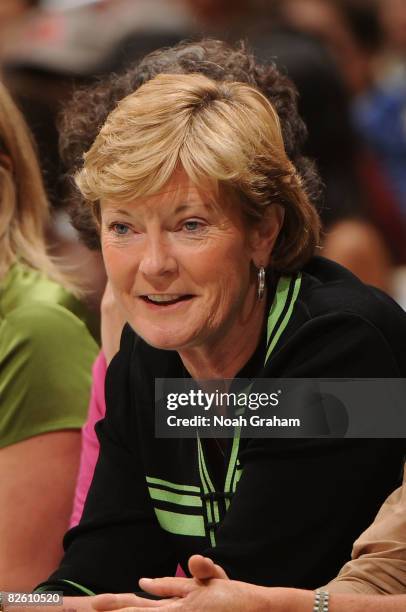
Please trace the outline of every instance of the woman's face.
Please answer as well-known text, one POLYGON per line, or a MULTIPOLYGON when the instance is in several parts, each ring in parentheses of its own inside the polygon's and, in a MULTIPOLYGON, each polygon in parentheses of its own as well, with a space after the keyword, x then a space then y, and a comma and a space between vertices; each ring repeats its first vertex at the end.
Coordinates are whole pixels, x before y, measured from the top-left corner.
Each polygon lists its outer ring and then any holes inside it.
POLYGON ((268 264, 269 243, 261 238, 258 231, 245 229, 247 225, 237 203, 215 205, 210 194, 196 188, 184 174, 170 181, 159 194, 138 198, 128 204, 101 202, 101 239, 106 268, 116 298, 124 309, 131 327, 148 343, 158 348, 180 350, 200 346, 211 346, 247 317, 256 301, 256 275, 253 265, 268 264))

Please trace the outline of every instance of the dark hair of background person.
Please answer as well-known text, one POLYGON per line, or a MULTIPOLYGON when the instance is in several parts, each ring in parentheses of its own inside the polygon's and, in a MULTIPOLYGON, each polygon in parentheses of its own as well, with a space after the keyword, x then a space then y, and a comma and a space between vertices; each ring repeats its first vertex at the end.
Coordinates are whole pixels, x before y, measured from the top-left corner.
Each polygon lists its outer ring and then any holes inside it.
POLYGON ((315 161, 324 185, 323 195, 318 204, 324 227, 328 227, 338 220, 362 215, 365 208, 364 196, 356 173, 357 138, 351 123, 349 95, 337 66, 326 47, 319 41, 304 33, 287 28, 277 28, 268 32, 266 36, 260 36, 255 39, 255 51, 261 61, 273 59, 280 71, 288 75, 295 85, 299 93, 298 106, 299 112, 307 127, 308 137, 304 145, 304 153, 315 161))
MULTIPOLYGON (((330 4, 340 15, 345 22, 347 28, 358 45, 366 51, 373 52, 380 48, 383 42, 383 33, 379 18, 379 13, 378 8, 379 0, 325 0, 326 4, 330 4)), ((270 24, 277 25, 286 25, 284 10, 285 0, 263 0, 262 9, 264 15, 268 15, 268 19, 263 24, 267 28, 270 24)))
MULTIPOLYGON (((181 43, 169 49, 162 49, 149 54, 142 60, 119 75, 113 74, 92 87, 78 89, 60 117, 60 153, 68 175, 72 176, 83 165, 83 154, 90 148, 107 117, 120 100, 136 90, 144 83, 161 73, 184 74, 199 73, 217 81, 238 81, 257 87, 272 103, 280 118, 286 152, 301 178, 303 187, 312 202, 320 198, 321 185, 313 163, 303 155, 302 150, 307 134, 305 126, 297 111, 297 93, 291 81, 277 70, 273 63, 265 65, 256 62, 253 55, 247 51, 243 43, 232 46, 220 41, 206 40, 194 43, 181 43)), ((97 227, 90 207, 84 203, 81 196, 71 180, 68 198, 73 224, 88 247, 92 249, 100 249, 97 227)))
POLYGON ((383 45, 383 33, 379 18, 378 4, 378 0, 335 0, 344 18, 351 33, 359 46, 368 52, 375 52, 383 45))

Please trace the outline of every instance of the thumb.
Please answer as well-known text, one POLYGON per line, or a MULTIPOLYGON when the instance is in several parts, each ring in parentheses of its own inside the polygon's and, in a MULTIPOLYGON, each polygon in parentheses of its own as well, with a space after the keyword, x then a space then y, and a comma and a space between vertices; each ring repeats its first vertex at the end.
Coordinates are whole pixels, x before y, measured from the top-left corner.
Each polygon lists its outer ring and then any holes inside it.
POLYGON ((189 565, 189 570, 193 577, 199 580, 218 579, 227 579, 228 577, 222 567, 214 563, 210 558, 199 555, 193 555, 189 560, 188 567, 189 565))

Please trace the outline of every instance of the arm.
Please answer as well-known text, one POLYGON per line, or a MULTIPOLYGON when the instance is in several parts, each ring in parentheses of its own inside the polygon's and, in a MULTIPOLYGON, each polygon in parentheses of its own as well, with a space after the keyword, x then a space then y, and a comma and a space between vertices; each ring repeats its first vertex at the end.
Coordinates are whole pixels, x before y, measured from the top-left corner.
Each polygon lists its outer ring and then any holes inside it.
MULTIPOLYGON (((266 588, 246 583, 228 580, 222 568, 213 564, 211 559, 195 555, 189 559, 189 568, 192 578, 186 579, 171 578, 155 579, 141 579, 140 586, 147 592, 166 599, 159 602, 162 609, 176 611, 209 610, 213 612, 227 612, 231 609, 235 612, 312 612, 315 596, 315 592, 288 588, 266 588)), ((344 594, 332 594, 330 598, 329 612, 362 612, 366 609, 370 612, 400 612, 404 610, 406 596, 387 597, 344 594)), ((122 612, 134 612, 141 608, 138 600, 125 595, 104 595, 94 598, 93 605, 96 610, 103 612, 114 610, 122 612)), ((152 607, 157 603, 148 602, 147 606, 152 607)))
MULTIPOLYGON (((176 600, 167 599, 166 605, 159 608, 163 610, 191 612, 195 610, 210 610, 210 612, 270 612, 312 612, 315 598, 314 592, 296 589, 282 588, 267 588, 241 582, 216 579, 203 582, 191 579, 169 578, 141 581, 142 588, 151 593, 169 598, 180 598, 176 600)), ((330 595, 329 606, 329 612, 393 612, 403 612, 406 604, 406 595, 384 597, 380 596, 344 594, 334 594, 330 595)), ((133 607, 117 608, 122 612, 135 612, 142 609, 138 602, 134 602, 133 607)), ((96 600, 95 605, 100 610, 107 610, 100 607, 100 603, 96 600)))
MULTIPOLYGON (((333 439, 254 439, 247 441, 245 449, 240 451, 242 475, 228 512, 216 533, 216 546, 203 552, 224 568, 231 578, 271 586, 295 586, 303 588, 315 588, 331 579, 349 557, 354 540, 372 520, 388 493, 396 487, 405 447, 403 440, 333 439)), ((397 375, 390 351, 373 327, 356 317, 345 314, 332 317, 326 316, 302 326, 285 344, 283 351, 275 350, 266 375, 293 378, 378 376, 382 370, 384 376, 397 375), (366 353, 376 355, 373 365, 365 357, 366 353)))
POLYGON ((79 595, 85 592, 99 593, 107 591, 118 592, 134 592, 137 588, 138 579, 143 575, 165 575, 174 573, 176 566, 168 534, 161 529, 151 506, 141 459, 138 451, 135 426, 136 410, 130 392, 129 370, 135 334, 128 330, 123 335, 121 350, 112 362, 107 373, 106 394, 107 411, 105 419, 98 424, 97 429, 100 445, 100 453, 80 524, 65 536, 65 555, 59 568, 41 587, 50 590, 61 590, 67 595, 79 595))
POLYGON ((295 586, 303 588, 314 588, 327 582, 350 556, 352 542, 365 525, 370 522, 389 486, 393 486, 401 455, 392 454, 381 440, 256 440, 248 445, 241 457, 243 472, 229 510, 216 533, 216 546, 203 552, 221 566, 233 579, 271 586, 295 586), (363 466, 359 472, 352 469, 354 465, 363 466))
POLYGON ((1 589, 9 591, 29 591, 40 581, 44 579, 59 561, 62 555, 62 537, 67 527, 77 472, 80 446, 80 431, 60 431, 36 436, 0 450, 0 475, 2 502, 0 506, 0 565, 1 589))
POLYGON ((90 385, 90 370, 96 346, 82 323, 63 307, 39 303, 15 310, 4 322, 1 335, 0 392, 1 401, 0 478, 2 485, 2 503, 0 511, 0 564, 1 588, 29 590, 46 575, 61 555, 61 539, 68 522, 78 464, 80 444, 80 427, 84 420, 90 385))
POLYGON ((331 592, 349 592, 387 594, 406 593, 406 482, 404 478, 403 486, 390 495, 380 510, 374 522, 356 541, 353 548, 352 559, 341 570, 339 574, 327 587, 331 592))
MULTIPOLYGON (((398 444, 378 441, 343 441, 253 440, 242 457, 244 471, 229 511, 216 533, 217 544, 206 553, 223 564, 232 578, 265 584, 293 584, 310 587, 327 581, 348 557, 353 540, 372 516, 395 479, 401 455, 398 444), (320 503, 315 506, 313 495, 314 483, 322 483, 323 491, 320 503), (337 533, 337 525, 343 521, 344 527, 337 533), (354 465, 362 466, 362 472, 353 470, 354 465)), ((125 592, 135 590, 134 582, 143 575, 171 575, 175 568, 169 537, 159 526, 154 516, 146 487, 143 466, 137 450, 137 433, 132 424, 137 412, 129 387, 130 375, 128 371, 132 353, 131 336, 124 331, 121 351, 109 367, 107 387, 109 394, 106 420, 99 426, 101 453, 81 524, 66 539, 67 552, 63 564, 46 585, 52 589, 52 581, 69 581, 81 584, 96 592, 110 591, 125 592)), ((334 327, 334 335, 345 349, 341 359, 353 366, 345 351, 352 355, 359 339, 351 327, 347 338, 341 329, 334 327)), ((357 354, 365 361, 362 345, 357 354)), ((306 363, 311 362, 308 351, 304 356, 306 363)), ((292 346, 292 353, 299 354, 298 347, 292 346)), ((321 362, 329 363, 323 353, 321 362)))
MULTIPOLYGON (((402 440, 392 440, 368 441, 363 456, 352 464, 362 466, 362 479, 359 486, 364 489, 366 496, 372 495, 370 505, 370 518, 359 525, 359 530, 354 532, 354 539, 359 538, 354 544, 353 560, 344 566, 339 575, 328 587, 335 592, 350 592, 370 594, 389 594, 406 592, 405 520, 406 492, 405 487, 390 495, 380 511, 374 523, 359 537, 359 533, 364 530, 366 525, 370 524, 384 499, 398 484, 397 477, 402 463, 402 440), (374 444, 381 454, 381 468, 378 462, 368 468, 367 463, 374 452, 374 444), (389 488, 380 501, 375 494, 380 490, 382 493, 389 488), (398 448, 398 461, 392 453, 396 444, 398 448), (385 469, 387 474, 385 483, 383 476, 385 469), (370 477, 376 473, 377 479, 370 477), (367 447, 371 443, 369 451, 367 447)), ((346 367, 341 366, 340 376, 351 376, 351 371, 358 377, 397 377, 402 375, 402 367, 395 364, 391 350, 379 331, 362 319, 352 318, 345 323, 337 320, 332 329, 337 330, 337 337, 342 336, 339 350, 330 350, 337 344, 331 334, 328 342, 323 342, 323 334, 319 333, 320 339, 319 344, 310 351, 309 366, 315 369, 319 355, 324 364, 323 369, 329 377, 334 375, 334 356, 339 356, 341 361, 346 367), (374 355, 374 360, 368 359, 367 355, 374 355), (351 329, 351 335, 346 334, 351 329)), ((294 374, 300 376, 306 371, 305 349, 298 346, 294 374)), ((359 511, 362 505, 362 499, 358 502, 353 497, 347 512, 359 511)), ((351 467, 339 476, 347 481, 353 477, 351 467)), ((310 340, 310 334, 300 340, 302 345, 310 340)), ((342 524, 345 513, 337 517, 338 524, 342 524)), ((361 446, 367 441, 360 441, 361 446)), ((398 326, 401 334, 402 327, 398 326)))

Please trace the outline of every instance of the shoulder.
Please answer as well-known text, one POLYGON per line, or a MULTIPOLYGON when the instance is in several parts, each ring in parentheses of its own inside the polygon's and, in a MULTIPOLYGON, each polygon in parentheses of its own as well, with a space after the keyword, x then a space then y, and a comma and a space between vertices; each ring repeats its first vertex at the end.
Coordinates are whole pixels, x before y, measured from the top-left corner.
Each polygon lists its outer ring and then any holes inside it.
POLYGON ((343 313, 360 317, 380 327, 384 326, 387 317, 390 313, 405 326, 406 316, 403 310, 388 296, 384 292, 364 284, 348 270, 333 262, 320 257, 314 257, 302 272, 302 285, 298 301, 307 309, 309 316, 313 318, 325 314, 335 313, 339 314, 343 313))
POLYGON ((19 325, 29 324, 31 319, 41 329, 41 321, 49 317, 49 325, 63 327, 65 323, 70 327, 83 321, 90 330, 92 330, 92 316, 83 302, 58 283, 39 271, 20 264, 15 264, 11 268, 1 284, 0 301, 0 320, 17 321, 19 325))
POLYGON ((2 340, 13 340, 24 346, 24 351, 37 356, 39 352, 48 355, 57 350, 62 353, 71 350, 80 354, 90 352, 95 356, 97 349, 97 345, 90 335, 84 322, 64 306, 60 304, 44 301, 32 300, 8 313, 1 323, 3 327, 2 340))
POLYGON ((97 346, 83 322, 65 307, 57 303, 32 300, 11 309, 0 321, 0 394, 2 398, 1 428, 2 434, 0 444, 4 446, 38 434, 65 428, 80 428, 85 420, 91 382, 91 366, 97 354, 97 346))
POLYGON ((85 308, 83 304, 63 287, 40 272, 21 264, 14 264, 2 282, 0 301, 0 324, 2 328, 2 340, 18 342, 23 345, 26 351, 44 350, 46 354, 58 343, 66 342, 71 345, 81 340, 78 344, 80 351, 90 346, 95 350, 95 344, 91 339, 84 322, 85 314, 85 308))
POLYGON ((276 348, 274 359, 278 356, 282 358, 285 367, 300 363, 314 366, 310 370, 304 369, 302 374, 312 376, 375 376, 380 377, 395 376, 403 376, 406 370, 406 360, 404 348, 406 341, 406 313, 388 296, 376 289, 366 286, 347 270, 336 264, 322 258, 314 258, 304 269, 301 276, 301 285, 287 326, 276 348))
POLYGON ((394 349, 401 348, 400 339, 404 343, 406 339, 406 314, 396 302, 382 291, 364 284, 350 272, 339 265, 322 258, 314 258, 303 272, 302 288, 298 300, 298 309, 305 312, 309 320, 315 320, 327 317, 344 320, 354 324, 358 321, 359 325, 373 334, 392 344, 394 349))

